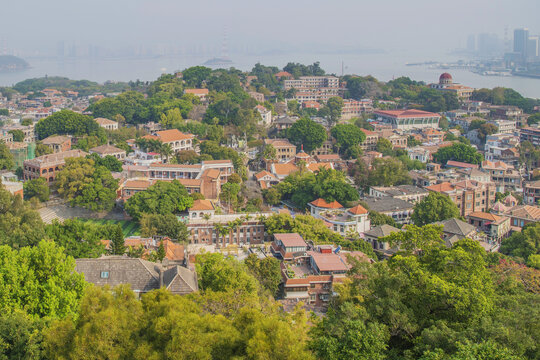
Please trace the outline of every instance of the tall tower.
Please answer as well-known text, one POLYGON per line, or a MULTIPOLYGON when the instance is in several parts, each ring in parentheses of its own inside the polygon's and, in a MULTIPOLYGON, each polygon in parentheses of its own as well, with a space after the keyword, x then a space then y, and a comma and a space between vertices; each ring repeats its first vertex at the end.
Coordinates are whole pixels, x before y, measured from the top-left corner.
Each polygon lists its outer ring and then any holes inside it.
POLYGON ((529 31, 526 27, 521 29, 515 29, 514 31, 513 52, 521 54, 522 58, 524 59, 527 55, 527 45, 529 37, 529 31))

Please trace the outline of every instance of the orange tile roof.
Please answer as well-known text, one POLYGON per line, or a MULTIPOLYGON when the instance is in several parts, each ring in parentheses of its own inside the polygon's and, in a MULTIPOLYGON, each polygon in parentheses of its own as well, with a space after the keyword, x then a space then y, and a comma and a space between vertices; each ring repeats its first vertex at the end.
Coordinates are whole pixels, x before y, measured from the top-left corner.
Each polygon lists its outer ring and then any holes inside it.
POLYGON ((207 95, 209 92, 209 90, 207 89, 185 89, 184 93, 198 95, 207 95))
POLYGON ((426 189, 430 191, 441 192, 445 192, 454 190, 454 188, 451 184, 447 182, 444 182, 440 184, 436 184, 429 186, 427 186, 426 189))
POLYGON ((155 181, 149 180, 127 180, 122 187, 127 188, 142 189, 146 189, 155 183, 155 181))
POLYGON ((343 208, 343 207, 339 202, 335 201, 329 203, 323 199, 321 198, 311 202, 310 204, 311 204, 314 206, 322 208, 332 208, 334 209, 343 208))
POLYGON ((367 214, 368 212, 363 206, 359 205, 356 206, 348 210, 349 213, 356 215, 367 214))
POLYGON ((369 130, 361 128, 360 130, 367 136, 374 136, 379 135, 376 132, 369 130))
POLYGON ((309 170, 313 172, 318 171, 322 168, 328 169, 332 169, 332 165, 331 167, 330 163, 312 163, 307 166, 308 170, 309 170))
POLYGON ((156 136, 152 135, 147 135, 142 138, 149 139, 158 139, 163 142, 165 143, 182 140, 191 139, 195 136, 192 134, 188 134, 180 132, 178 129, 171 129, 169 130, 157 131, 156 136))
POLYGON ((164 239, 161 243, 162 243, 165 251, 165 257, 166 259, 175 261, 180 261, 184 260, 185 255, 184 250, 184 246, 180 244, 174 242, 168 239, 164 239))
POLYGON ((286 163, 284 164, 274 164, 272 165, 276 174, 279 175, 288 175, 298 170, 298 169, 294 164, 286 163))
POLYGON ((490 221, 497 221, 501 219, 501 217, 494 214, 483 212, 473 212, 468 215, 468 216, 490 221))
POLYGON ((377 110, 373 113, 380 115, 393 117, 397 118, 420 117, 440 117, 440 114, 414 109, 404 109, 400 110, 377 110))
POLYGON ((214 210, 214 207, 211 201, 209 200, 195 200, 193 203, 192 207, 189 208, 190 211, 211 210, 214 210))
POLYGON ((255 177, 258 181, 259 180, 265 176, 269 176, 274 177, 271 173, 265 170, 264 170, 260 172, 256 174, 255 173, 255 177))

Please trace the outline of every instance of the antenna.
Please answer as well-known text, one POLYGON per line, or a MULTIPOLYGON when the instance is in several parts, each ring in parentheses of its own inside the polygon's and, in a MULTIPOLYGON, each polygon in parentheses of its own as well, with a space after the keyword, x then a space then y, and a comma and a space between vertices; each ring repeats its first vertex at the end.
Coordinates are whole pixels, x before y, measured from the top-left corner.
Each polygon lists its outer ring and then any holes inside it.
POLYGON ((224 25, 223 30, 223 39, 221 51, 221 57, 225 59, 228 59, 228 34, 227 27, 228 26, 224 25))

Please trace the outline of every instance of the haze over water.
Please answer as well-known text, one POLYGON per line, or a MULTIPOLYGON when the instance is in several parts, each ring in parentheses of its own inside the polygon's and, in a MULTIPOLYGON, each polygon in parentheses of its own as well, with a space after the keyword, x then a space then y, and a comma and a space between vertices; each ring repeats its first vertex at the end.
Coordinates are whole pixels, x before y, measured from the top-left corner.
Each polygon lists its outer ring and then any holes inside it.
MULTIPOLYGON (((343 55, 335 54, 296 53, 273 55, 232 55, 231 59, 235 62, 231 66, 243 70, 250 70, 258 61, 265 65, 283 67, 289 61, 309 64, 319 60, 326 72, 341 75, 343 61, 345 74, 372 75, 383 82, 402 76, 407 76, 416 81, 437 82, 439 74, 447 70, 435 69, 431 69, 426 66, 405 66, 409 62, 439 61, 444 62, 454 61, 459 58, 447 55, 432 56, 426 55, 420 56, 416 53, 412 56, 400 51, 389 51, 389 52, 370 54, 347 54, 343 55)), ((68 59, 64 60, 31 58, 27 60, 33 68, 21 72, 0 74, 0 86, 9 86, 25 79, 46 76, 63 76, 73 79, 85 79, 99 82, 112 81, 128 81, 132 80, 153 81, 162 73, 170 73, 192 66, 203 64, 209 58, 198 56, 179 56, 177 57, 129 58, 113 59, 68 59)), ((447 71, 453 75, 454 81, 476 88, 502 86, 512 88, 527 97, 540 98, 540 79, 513 77, 482 76, 463 69, 452 69, 447 71)))

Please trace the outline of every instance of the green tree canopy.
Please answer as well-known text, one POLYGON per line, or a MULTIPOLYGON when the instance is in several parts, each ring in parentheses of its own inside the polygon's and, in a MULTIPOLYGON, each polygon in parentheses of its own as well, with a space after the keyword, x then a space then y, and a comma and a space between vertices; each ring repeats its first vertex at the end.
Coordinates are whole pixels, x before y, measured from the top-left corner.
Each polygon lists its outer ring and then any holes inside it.
POLYGON ((188 231, 186 225, 182 222, 172 213, 164 214, 143 213, 140 219, 141 231, 142 236, 152 237, 153 236, 165 236, 170 238, 179 242, 185 242, 188 238, 188 231))
POLYGON ((2 142, 0 142, 0 170, 8 169, 8 170, 13 168, 14 164, 13 156, 10 151, 8 147, 2 142))
POLYGON ((104 135, 104 131, 90 116, 84 115, 68 110, 62 110, 40 120, 35 126, 35 130, 40 140, 53 135, 62 135, 66 134, 78 136, 89 135, 104 135))
POLYGON ((532 255, 540 254, 540 223, 532 223, 525 225, 521 232, 515 232, 509 237, 503 240, 501 245, 500 252, 527 260, 532 255))
POLYGON ((433 158, 435 162, 445 165, 449 160, 464 162, 474 164, 480 164, 483 160, 483 156, 473 147, 469 145, 462 143, 458 142, 446 147, 439 148, 436 153, 433 154, 433 158))
POLYGON ((44 202, 49 200, 50 190, 47 182, 45 178, 39 177, 39 178, 26 181, 23 186, 25 191, 23 191, 25 199, 37 198, 40 202, 44 202))
POLYGON ((0 294, 0 308, 4 314, 18 310, 22 310, 29 314, 44 317, 57 317, 62 318, 69 315, 76 315, 78 307, 78 302, 86 285, 82 274, 78 274, 74 271, 75 265, 73 258, 66 255, 61 247, 58 247, 55 243, 43 240, 36 247, 24 247, 17 251, 7 246, 0 246, 0 263, 4 264, 0 268, 0 294))
POLYGON ((308 118, 301 118, 292 125, 287 132, 287 137, 291 142, 299 147, 303 144, 304 151, 308 153, 318 148, 326 141, 327 137, 326 131, 322 125, 316 123, 312 120, 308 118))
POLYGON ((115 204, 117 186, 119 181, 113 178, 110 171, 105 166, 96 166, 92 159, 82 158, 68 158, 65 165, 57 175, 55 183, 59 194, 68 201, 73 206, 80 206, 94 211, 105 210, 111 210, 115 204))
POLYGON ((159 181, 155 184, 151 186, 146 190, 137 193, 128 199, 125 205, 125 208, 129 215, 136 219, 140 219, 144 213, 149 214, 158 214, 162 215, 171 214, 177 214, 193 205, 193 200, 189 195, 185 187, 176 180, 170 182, 165 182, 159 181))
POLYGON ((430 192, 427 197, 415 204, 411 218, 415 225, 420 226, 432 223, 437 221, 441 221, 453 218, 457 218, 460 216, 460 212, 458 208, 447 195, 434 192, 430 192))

